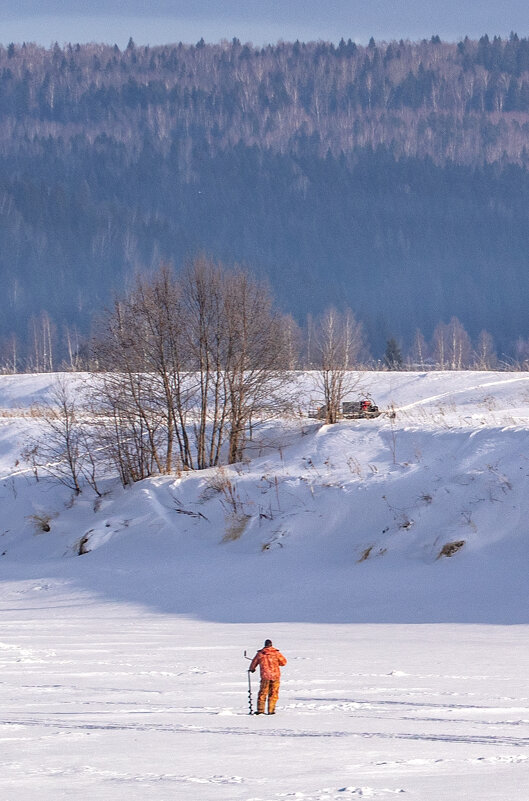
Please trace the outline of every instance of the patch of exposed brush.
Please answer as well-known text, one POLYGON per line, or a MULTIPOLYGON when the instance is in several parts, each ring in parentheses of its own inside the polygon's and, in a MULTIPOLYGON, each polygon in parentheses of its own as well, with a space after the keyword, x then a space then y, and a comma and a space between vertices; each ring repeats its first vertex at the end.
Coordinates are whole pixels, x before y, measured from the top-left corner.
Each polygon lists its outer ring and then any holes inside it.
POLYGON ((242 536, 248 524, 251 519, 251 515, 243 513, 234 513, 226 516, 226 529, 222 541, 223 543, 236 541, 242 536))
POLYGON ((465 544, 465 540, 458 540, 445 543, 439 552, 437 559, 444 557, 451 557, 461 549, 465 544))
POLYGON ((51 522, 52 516, 45 514, 34 514, 27 517, 32 521, 34 525, 37 534, 43 533, 47 533, 51 531, 51 522))
POLYGON ((87 546, 90 538, 90 534, 94 532, 91 530, 83 535, 79 541, 77 548, 77 555, 84 555, 90 552, 91 549, 87 546))
POLYGON ((371 558, 375 556, 383 556, 387 552, 387 548, 379 548, 378 550, 374 550, 376 546, 370 545, 361 552, 360 557, 357 561, 357 564, 364 562, 371 558))

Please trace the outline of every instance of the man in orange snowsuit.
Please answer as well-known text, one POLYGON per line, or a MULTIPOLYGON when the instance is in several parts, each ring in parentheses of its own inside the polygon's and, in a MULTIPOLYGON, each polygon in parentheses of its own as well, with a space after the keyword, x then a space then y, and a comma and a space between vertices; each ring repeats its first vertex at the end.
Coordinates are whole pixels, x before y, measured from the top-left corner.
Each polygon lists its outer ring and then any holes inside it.
POLYGON ((287 664, 287 660, 277 649, 273 647, 271 640, 267 639, 264 644, 263 648, 257 652, 251 663, 249 670, 253 673, 259 665, 261 678, 258 699, 258 705, 256 714, 265 714, 266 699, 268 698, 268 714, 275 714, 275 709, 278 698, 280 682, 280 667, 287 664))

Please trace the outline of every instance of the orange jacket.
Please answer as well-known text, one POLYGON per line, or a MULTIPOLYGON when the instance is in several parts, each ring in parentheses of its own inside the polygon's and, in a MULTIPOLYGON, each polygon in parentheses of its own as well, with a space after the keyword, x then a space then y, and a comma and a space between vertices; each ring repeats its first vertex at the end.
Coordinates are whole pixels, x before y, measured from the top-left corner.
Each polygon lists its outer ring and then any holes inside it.
POLYGON ((268 680, 278 680, 280 677, 280 667, 287 664, 287 660, 277 649, 272 646, 267 646, 258 651, 252 661, 249 669, 253 672, 259 664, 260 669, 261 679, 268 680))

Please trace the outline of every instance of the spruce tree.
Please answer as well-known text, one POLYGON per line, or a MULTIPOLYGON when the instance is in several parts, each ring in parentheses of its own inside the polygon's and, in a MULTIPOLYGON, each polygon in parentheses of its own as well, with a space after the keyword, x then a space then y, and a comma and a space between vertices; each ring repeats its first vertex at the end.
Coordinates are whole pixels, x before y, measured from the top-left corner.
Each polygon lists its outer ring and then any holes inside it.
POLYGON ((402 369, 403 360, 402 357, 401 350, 397 342, 394 338, 390 338, 387 342, 384 357, 384 363, 387 368, 391 370, 398 370, 402 369))

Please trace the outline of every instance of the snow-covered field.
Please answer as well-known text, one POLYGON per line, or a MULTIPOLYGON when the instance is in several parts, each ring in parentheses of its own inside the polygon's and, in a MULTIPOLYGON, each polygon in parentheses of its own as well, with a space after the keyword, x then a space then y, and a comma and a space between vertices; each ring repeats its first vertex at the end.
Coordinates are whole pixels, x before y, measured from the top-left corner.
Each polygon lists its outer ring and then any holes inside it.
MULTIPOLYGON (((308 420, 283 420, 260 431, 246 462, 233 468, 147 481, 124 491, 114 484, 100 502, 88 491, 75 501, 66 489, 35 478, 17 459, 28 433, 40 423, 23 412, 49 392, 51 376, 0 376, 0 498, 3 506, 0 527, 0 801, 77 798, 230 801, 326 800, 399 796, 420 801, 527 801, 529 797, 529 374, 469 373, 366 373, 361 382, 381 408, 395 407, 396 419, 345 422, 329 428, 308 420), (276 717, 249 717, 246 650, 251 654, 270 636, 287 657, 276 717)), ((300 378, 309 406, 310 378, 300 378)))

